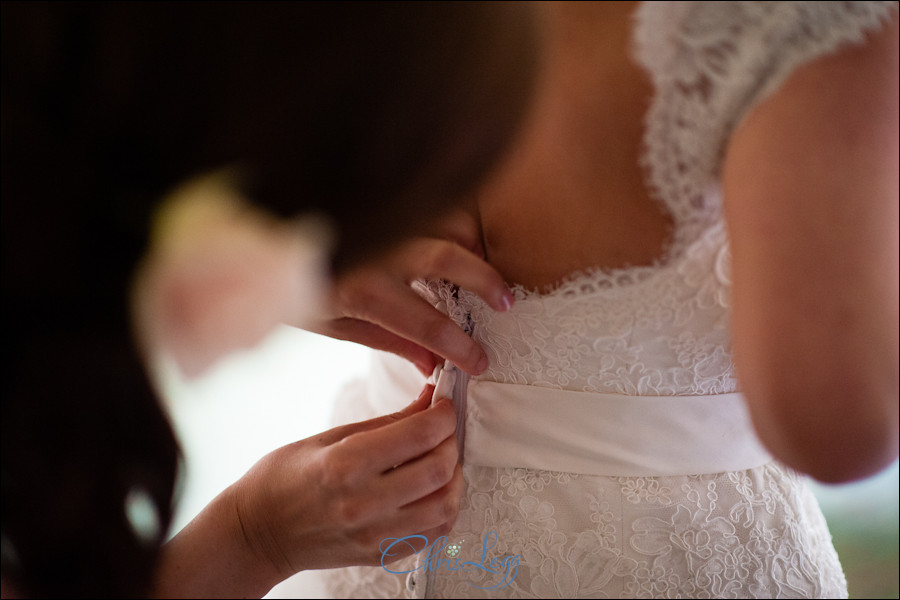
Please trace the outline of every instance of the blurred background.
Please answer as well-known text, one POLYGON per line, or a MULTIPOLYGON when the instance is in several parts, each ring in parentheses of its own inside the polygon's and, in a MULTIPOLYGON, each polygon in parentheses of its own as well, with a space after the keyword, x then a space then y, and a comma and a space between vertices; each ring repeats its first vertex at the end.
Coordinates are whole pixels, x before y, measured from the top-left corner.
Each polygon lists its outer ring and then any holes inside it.
MULTIPOLYGON (((263 455, 281 446, 325 430, 329 425, 331 402, 343 386, 368 370, 371 351, 355 344, 342 342, 283 326, 272 333, 259 348, 229 357, 202 378, 186 382, 170 364, 159 365, 159 377, 176 430, 182 443, 185 462, 180 484, 181 497, 172 532, 176 532, 190 521, 211 499, 241 476, 263 455)), ((851 598, 898 598, 898 467, 897 463, 879 475, 857 483, 835 486, 813 485, 829 525, 847 577, 851 598)), ((318 598, 324 595, 313 575, 302 573, 272 590, 270 597, 318 598)))

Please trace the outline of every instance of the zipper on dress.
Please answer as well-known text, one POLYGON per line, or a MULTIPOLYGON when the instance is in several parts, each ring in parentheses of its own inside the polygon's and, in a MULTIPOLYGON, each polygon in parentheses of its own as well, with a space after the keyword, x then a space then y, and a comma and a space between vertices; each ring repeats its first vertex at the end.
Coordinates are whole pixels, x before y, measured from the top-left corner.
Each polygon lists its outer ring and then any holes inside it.
POLYGON ((432 399, 432 404, 440 398, 446 397, 451 399, 455 409, 457 422, 456 427, 456 434, 458 446, 458 459, 462 465, 464 454, 466 414, 467 406, 467 390, 469 375, 448 360, 442 365, 438 365, 432 375, 435 387, 432 399))

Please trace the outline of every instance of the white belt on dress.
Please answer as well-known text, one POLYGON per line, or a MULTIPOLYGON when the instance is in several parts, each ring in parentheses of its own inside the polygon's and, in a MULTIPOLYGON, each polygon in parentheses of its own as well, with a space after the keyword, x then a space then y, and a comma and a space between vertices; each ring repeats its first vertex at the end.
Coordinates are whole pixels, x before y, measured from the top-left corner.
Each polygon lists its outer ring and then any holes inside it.
POLYGON ((742 394, 736 393, 702 396, 636 396, 572 391, 526 385, 469 380, 464 405, 459 407, 465 413, 464 462, 469 465, 495 467, 518 467, 593 475, 632 476, 692 475, 749 469, 771 462, 772 458, 756 437, 742 394))

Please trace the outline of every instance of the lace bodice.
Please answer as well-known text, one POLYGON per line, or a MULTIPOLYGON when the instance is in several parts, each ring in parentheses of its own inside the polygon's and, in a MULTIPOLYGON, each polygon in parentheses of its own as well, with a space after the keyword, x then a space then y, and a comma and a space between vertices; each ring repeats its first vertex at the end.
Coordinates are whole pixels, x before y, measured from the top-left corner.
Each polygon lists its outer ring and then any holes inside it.
POLYGON ((516 306, 507 313, 496 313, 474 294, 456 290, 444 282, 432 282, 428 289, 458 323, 474 322, 473 335, 489 355, 491 367, 479 378, 497 382, 525 384, 571 390, 607 392, 629 395, 699 395, 729 393, 737 390, 728 325, 729 291, 729 258, 725 228, 721 222, 709 228, 682 253, 665 264, 608 272, 598 271, 576 275, 546 295, 516 287, 516 306))
POLYGON ((777 87, 797 65, 849 42, 862 41, 865 31, 879 24, 895 2, 645 2, 636 13, 634 54, 651 76, 656 92, 646 118, 644 164, 649 188, 673 218, 675 230, 669 251, 652 266, 574 273, 548 293, 515 287, 516 305, 509 313, 495 313, 479 297, 444 282, 431 282, 427 287, 433 301, 445 308, 459 325, 474 324, 473 336, 487 351, 492 367, 480 377, 491 381, 634 395, 697 395, 736 392, 739 388, 734 366, 730 330, 730 253, 718 177, 726 142, 743 116, 777 87))
MULTIPOLYGON (((896 2, 645 2, 638 9, 634 26, 635 56, 651 75, 655 95, 646 117, 644 162, 648 187, 671 215, 676 229, 668 253, 651 266, 574 273, 549 292, 515 288, 516 305, 507 313, 495 313, 476 296, 442 282, 429 282, 424 291, 485 347, 492 365, 479 379, 572 391, 658 397, 708 396, 739 391, 730 331, 730 252, 718 178, 729 137, 741 120, 802 64, 849 43, 860 42, 896 9, 896 2)), ((446 541, 459 556, 477 562, 482 541, 495 534, 491 555, 516 559, 517 576, 504 587, 482 589, 501 582, 500 574, 413 571, 409 577, 391 574, 380 568, 343 570, 325 576, 337 597, 846 597, 846 584, 823 517, 802 478, 772 461, 761 466, 719 473, 621 477, 508 466, 465 465, 466 490, 456 525, 446 541)), ((413 368, 404 376, 392 366, 364 392, 375 413, 396 409, 385 398, 411 396, 418 384, 401 384, 416 378, 413 368)), ((416 569, 416 562, 399 562, 393 570, 416 569)), ((525 414, 509 414, 510 420, 530 418, 525 414)), ((640 441, 641 425, 634 424, 634 436, 640 441)))

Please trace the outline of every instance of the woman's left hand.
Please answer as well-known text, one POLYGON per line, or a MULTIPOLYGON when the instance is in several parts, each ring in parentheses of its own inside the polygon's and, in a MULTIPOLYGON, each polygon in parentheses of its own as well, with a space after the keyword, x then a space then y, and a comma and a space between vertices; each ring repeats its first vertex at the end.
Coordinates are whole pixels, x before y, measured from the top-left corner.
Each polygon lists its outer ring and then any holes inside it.
POLYGON ((328 314, 303 328, 335 338, 351 341, 397 354, 411 361, 424 374, 430 374, 438 363, 448 359, 470 374, 479 374, 488 367, 488 358, 479 345, 468 336, 448 317, 432 306, 410 286, 415 280, 445 279, 475 293, 497 311, 506 311, 512 306, 513 297, 499 272, 485 261, 477 223, 471 215, 459 210, 441 224, 437 237, 421 237, 412 239, 385 255, 347 273, 336 282, 328 314))

